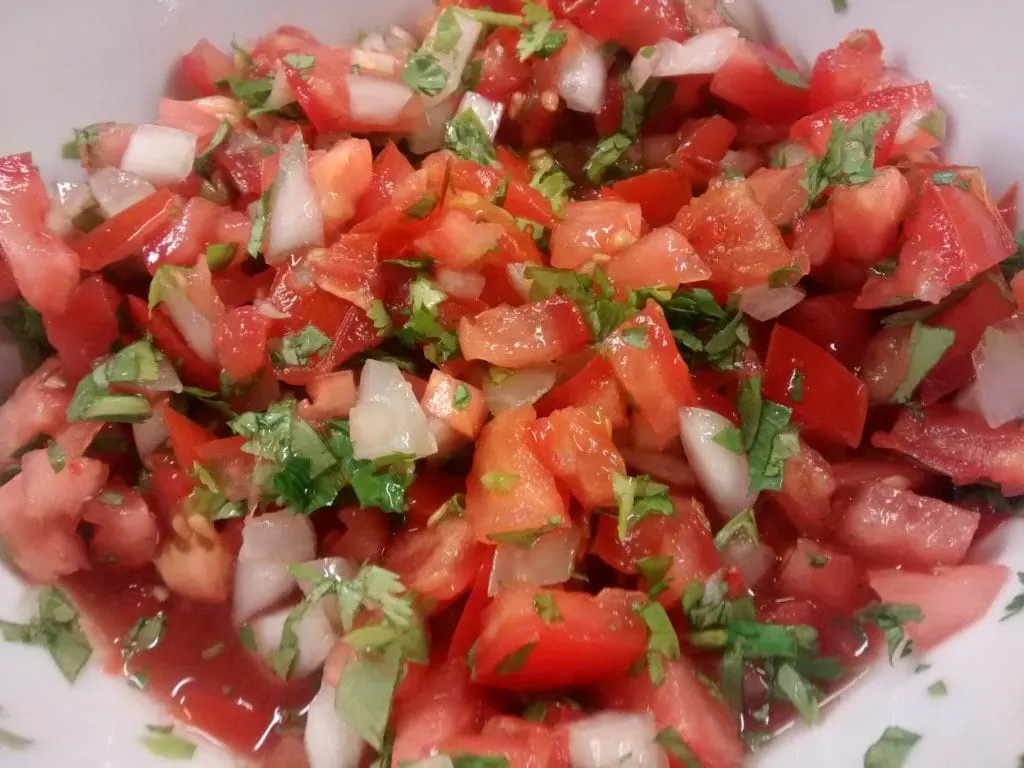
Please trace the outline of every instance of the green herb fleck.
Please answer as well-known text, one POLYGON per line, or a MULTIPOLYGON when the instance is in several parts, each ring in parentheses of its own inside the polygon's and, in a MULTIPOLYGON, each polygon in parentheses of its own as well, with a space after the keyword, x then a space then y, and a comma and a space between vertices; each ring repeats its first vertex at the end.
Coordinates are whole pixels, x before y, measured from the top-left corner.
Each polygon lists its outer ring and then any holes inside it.
POLYGON ((897 726, 888 726, 879 739, 869 747, 864 757, 864 768, 900 768, 904 763, 915 745, 921 739, 920 735, 897 726))
POLYGON ((909 342, 910 356, 906 378, 900 385, 892 396, 892 402, 904 404, 910 401, 917 387, 927 374, 938 362, 955 341, 955 332, 949 329, 927 326, 918 322, 913 325, 909 342))

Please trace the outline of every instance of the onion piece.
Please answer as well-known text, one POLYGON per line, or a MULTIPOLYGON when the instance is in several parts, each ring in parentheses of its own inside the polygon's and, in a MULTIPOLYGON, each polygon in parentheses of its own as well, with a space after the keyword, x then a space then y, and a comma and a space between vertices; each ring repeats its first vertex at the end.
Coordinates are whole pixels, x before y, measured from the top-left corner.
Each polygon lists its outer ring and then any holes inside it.
POLYGON ((418 131, 407 139, 408 150, 415 154, 426 154, 441 148, 444 142, 445 124, 454 116, 457 100, 454 96, 435 104, 426 109, 424 122, 418 131))
POLYGON ((353 118, 365 124, 386 127, 394 123, 415 94, 410 88, 403 84, 381 78, 358 74, 347 74, 345 78, 349 96, 349 107, 353 118))
POLYGON ((1024 416, 1024 318, 1014 317, 1007 321, 986 329, 972 356, 977 377, 972 393, 976 411, 984 417, 989 426, 995 428, 1024 416))
POLYGON ((577 552, 582 538, 581 531, 575 526, 542 534, 529 549, 513 544, 499 544, 495 549, 488 587, 488 596, 494 596, 502 586, 517 583, 527 583, 539 586, 545 586, 565 583, 571 577, 575 564, 577 552))
POLYGON ((54 185, 56 198, 64 211, 70 218, 74 218, 82 213, 96 202, 87 183, 71 182, 59 182, 54 185))
POLYGON ((437 443, 430 430, 426 416, 409 383, 395 364, 370 359, 363 365, 356 405, 350 410, 350 427, 355 459, 374 459, 396 454, 422 458, 437 453, 437 443))
POLYGON ((132 424, 133 437, 138 455, 143 464, 147 464, 148 457, 168 439, 168 432, 162 417, 162 409, 155 409, 152 416, 143 421, 132 424))
POLYGON ((268 263, 277 265, 290 254, 307 246, 323 246, 324 234, 319 198, 313 185, 307 161, 306 150, 301 135, 297 133, 284 149, 271 198, 270 209, 270 228, 265 256, 268 263))
POLYGON ((105 218, 110 218, 125 210, 145 198, 155 193, 155 187, 144 179, 111 166, 106 166, 91 174, 88 181, 89 188, 105 218))
POLYGON ((423 97, 424 104, 428 107, 438 104, 459 89, 466 66, 472 53, 475 49, 483 28, 483 23, 460 13, 439 14, 419 49, 413 56, 421 54, 433 57, 446 74, 445 85, 437 94, 423 97), (460 29, 454 45, 448 51, 444 45, 440 51, 437 45, 437 26, 440 20, 453 18, 460 29))
POLYGON ((663 768, 668 765, 667 757, 661 747, 656 744, 657 729, 653 716, 648 713, 637 713, 608 711, 589 716, 571 723, 567 726, 569 761, 573 768, 663 768))
MULTIPOLYGON (((304 678, 321 667, 335 644, 337 639, 324 611, 322 601, 304 608, 300 618, 290 626, 295 636, 296 654, 290 676, 296 678, 304 678)), ((248 622, 259 653, 265 657, 273 653, 280 648, 286 624, 294 606, 288 606, 261 615, 248 622)))
POLYGON ((634 89, 639 91, 650 77, 671 77, 700 74, 712 74, 718 71, 739 45, 739 32, 731 27, 720 27, 703 32, 690 38, 683 44, 664 37, 652 48, 643 49, 635 55, 630 68, 630 79, 634 89))
POLYGON ((378 75, 389 78, 393 77, 399 70, 399 59, 388 51, 365 50, 357 48, 351 51, 353 68, 359 67, 356 71, 363 74, 378 75))
POLYGON ((335 705, 336 688, 323 681, 317 694, 309 704, 306 713, 306 723, 304 733, 304 743, 309 768, 352 768, 360 764, 364 747, 364 743, 358 732, 348 721, 335 705))
POLYGON ((717 0, 717 10, 726 22, 737 29, 743 37, 756 42, 765 42, 770 38, 767 23, 761 10, 754 0, 717 0))
POLYGON ((130 138, 121 161, 121 169, 138 176, 157 186, 164 186, 184 181, 192 172, 195 159, 197 137, 193 134, 179 129, 163 126, 144 124, 137 127, 130 138))
POLYGON ((805 290, 797 286, 784 286, 773 289, 765 284, 744 289, 740 295, 739 306, 742 312, 762 322, 776 318, 803 300, 806 296, 805 290))
POLYGON ((157 362, 157 379, 151 382, 145 382, 145 390, 153 392, 170 392, 179 393, 183 391, 183 385, 177 373, 170 360, 165 356, 160 356, 157 362))
POLYGON ((509 280, 512 285, 524 300, 528 300, 532 291, 533 279, 526 277, 525 270, 532 264, 524 262, 515 262, 507 264, 506 269, 509 280))
POLYGON ((235 624, 240 625, 252 616, 282 599, 292 592, 296 583, 289 569, 292 564, 309 561, 315 556, 316 538, 312 524, 307 517, 286 512, 275 512, 247 519, 242 531, 242 543, 238 556, 235 574, 232 617, 235 624))
POLYGON ((583 37, 577 47, 570 53, 562 53, 559 83, 559 93, 570 110, 597 115, 603 105, 608 64, 598 47, 591 39, 583 37))
POLYGON ((415 37, 402 27, 392 25, 385 37, 385 42, 387 49, 393 53, 400 55, 406 55, 416 49, 419 44, 415 37))
MULTIPOLYGON (((340 557, 329 557, 302 563, 296 570, 301 573, 309 573, 321 579, 329 578, 337 581, 354 578, 358 569, 351 561, 340 557)), ((335 629, 340 631, 342 627, 338 602, 334 600, 322 601, 325 614, 335 629)), ((304 595, 309 595, 314 585, 313 581, 296 575, 296 583, 304 595)))
POLYGON ((715 505, 721 515, 729 519, 755 503, 758 493, 749 493, 750 481, 747 456, 735 453, 715 442, 715 437, 724 430, 734 428, 730 420, 716 412, 700 408, 688 407, 680 409, 681 441, 688 461, 702 487, 715 505))
POLYGON ((435 282, 442 291, 453 297, 467 299, 478 299, 484 290, 486 283, 486 279, 482 274, 448 269, 438 267, 435 272, 435 282))
POLYGON ((720 557, 723 568, 736 567, 743 578, 744 585, 749 588, 754 588, 758 583, 771 569, 775 562, 775 553, 771 548, 762 542, 755 541, 744 532, 737 532, 727 540, 720 550, 720 557))
POLYGON ((379 32, 369 32, 364 35, 354 50, 361 50, 371 52, 387 52, 388 49, 386 44, 384 35, 379 32))
MULTIPOLYGON (((171 286, 162 293, 161 300, 176 327, 192 350, 203 360, 212 365, 217 364, 217 355, 213 340, 213 326, 209 319, 201 313, 188 297, 183 287, 171 286)), ((205 265, 205 259, 201 260, 205 265)))
POLYGON ((284 319, 291 317, 289 313, 282 311, 267 299, 258 298, 253 301, 253 306, 264 316, 273 320, 284 319))
POLYGON ((799 165, 803 165, 810 155, 809 149, 804 143, 796 141, 788 141, 778 144, 770 153, 773 167, 788 168, 799 165))
POLYGON ((463 96, 456 110, 456 115, 468 109, 474 113, 486 130, 489 137, 493 143, 497 134, 504 111, 504 104, 492 100, 473 91, 466 91, 463 96))
POLYGON ((557 379, 557 368, 552 364, 543 364, 519 369, 509 372, 497 383, 489 376, 485 378, 482 387, 486 403, 491 411, 496 414, 509 409, 525 405, 531 405, 538 400, 553 387, 557 379))
POLYGON ((271 90, 263 106, 266 109, 280 109, 295 102, 297 98, 288 81, 287 75, 283 69, 279 69, 275 74, 271 90))

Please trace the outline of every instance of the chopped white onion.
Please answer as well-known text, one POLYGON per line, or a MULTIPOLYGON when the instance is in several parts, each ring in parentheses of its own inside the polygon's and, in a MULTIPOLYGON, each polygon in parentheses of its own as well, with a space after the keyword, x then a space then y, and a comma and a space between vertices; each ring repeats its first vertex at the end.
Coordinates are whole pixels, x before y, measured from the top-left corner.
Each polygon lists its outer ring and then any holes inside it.
POLYGON ((650 77, 670 77, 700 74, 712 74, 718 71, 739 45, 739 32, 731 27, 721 27, 695 35, 682 44, 664 37, 652 48, 643 49, 635 55, 630 68, 630 79, 634 89, 639 90, 650 77))
POLYGON ((562 584, 569 580, 574 569, 577 551, 581 540, 581 531, 575 526, 543 534, 529 549, 513 544, 500 544, 495 548, 487 595, 494 596, 504 584, 527 583, 539 586, 562 584))
MULTIPOLYGON (((350 579, 355 576, 358 569, 352 562, 340 557, 329 557, 303 563, 296 569, 302 573, 307 572, 321 579, 330 578, 334 580, 350 579)), ((336 629, 341 629, 340 610, 337 600, 323 600, 322 604, 327 618, 336 629)), ((312 581, 297 575, 296 582, 301 591, 308 596, 314 585, 312 581)))
POLYGON ((669 764, 665 753, 655 741, 658 731, 652 714, 645 713, 619 712, 609 711, 592 715, 567 725, 569 761, 572 768, 663 768, 669 764))
POLYGON ((281 600, 294 590, 296 582, 289 569, 291 565, 308 561, 315 557, 316 537, 312 524, 307 517, 286 512, 275 512, 247 519, 242 531, 242 542, 236 566, 232 617, 236 625, 240 625, 253 615, 281 600))
POLYGON ((737 568, 743 579, 744 584, 749 588, 753 588, 768 572, 775 563, 775 555, 772 549, 762 542, 756 542, 744 532, 737 532, 723 545, 720 551, 720 556, 723 567, 733 567, 737 568))
POLYGON ((507 264, 506 269, 509 280, 512 285, 524 300, 528 300, 532 290, 533 280, 525 276, 525 270, 531 264, 523 262, 515 262, 507 264))
POLYGON ((1012 318, 1006 322, 986 329, 979 344, 973 352, 973 361, 977 376, 973 392, 976 409, 991 427, 998 427, 1011 421, 1024 417, 1024 319, 1012 318))
POLYGON ((88 181, 90 191, 98 204, 105 218, 111 218, 138 202, 155 193, 155 187, 143 178, 111 166, 105 166, 91 174, 88 181))
MULTIPOLYGON (((161 294, 161 301, 171 318, 175 326, 182 335, 190 348, 203 360, 212 365, 217 364, 217 355, 213 339, 213 326, 209 319, 199 311, 187 295, 183 285, 168 283, 161 294)), ((201 260, 204 265, 206 260, 201 260)))
POLYGON ((290 254, 300 249, 311 246, 322 246, 324 241, 323 224, 319 199, 313 184, 307 161, 306 150, 300 134, 296 134, 284 149, 271 197, 270 210, 270 228, 265 256, 268 263, 275 264, 280 263, 290 254))
POLYGON ((356 404, 350 411, 350 427, 355 457, 359 459, 374 459, 396 454, 422 458, 437 453, 437 443, 430 430, 426 416, 409 383, 394 363, 369 360, 363 365, 356 404))
POLYGON ((767 23, 761 10, 754 0, 717 0, 718 13, 731 25, 737 28, 743 37, 758 42, 765 42, 770 38, 767 23))
POLYGON ((716 412, 700 408, 689 407, 680 409, 681 441, 688 461, 702 487, 715 505, 720 514, 727 518, 731 518, 743 510, 752 506, 757 497, 756 493, 749 493, 750 481, 748 463, 745 455, 735 453, 717 443, 715 439, 723 430, 735 428, 732 422, 716 412))
POLYGON ((176 128, 147 124, 137 126, 131 136, 121 161, 121 169, 138 176, 157 186, 163 186, 183 181, 192 173, 195 157, 197 137, 193 134, 176 128))
POLYGON ((456 298, 469 299, 478 299, 486 286, 486 279, 482 274, 441 268, 437 268, 435 272, 435 280, 439 288, 447 294, 456 298))
POLYGON ((150 417, 143 421, 132 424, 133 437, 140 460, 146 465, 149 456, 167 440, 168 434, 161 412, 158 408, 150 417))
POLYGON ((445 85, 436 95, 423 97, 425 105, 429 107, 443 101, 459 88, 465 68, 481 34, 483 27, 481 22, 460 13, 440 14, 420 47, 419 52, 432 56, 446 73, 445 85), (450 50, 437 50, 437 25, 441 20, 453 17, 459 28, 459 33, 455 43, 450 50))
POLYGON ((485 400, 491 412, 496 414, 502 411, 526 405, 531 405, 538 400, 553 387, 557 379, 557 370, 553 364, 543 364, 519 369, 510 372, 497 384, 489 376, 484 379, 483 390, 485 400))
POLYGON ((320 689, 307 708, 304 735, 304 743, 309 768, 356 768, 361 762, 361 757, 364 750, 364 743, 358 732, 336 706, 336 688, 322 681, 320 689))
POLYGON ((798 286, 783 286, 776 288, 772 288, 766 285, 748 287, 742 291, 739 301, 739 308, 746 314, 761 322, 775 318, 787 311, 805 298, 806 292, 798 286))
POLYGON ((144 389, 151 392, 172 392, 179 393, 183 391, 183 385, 174 367, 169 359, 165 356, 161 356, 157 363, 157 377, 155 381, 149 382, 144 382, 144 389))
POLYGON ((388 49, 386 44, 384 35, 379 32, 369 32, 363 36, 355 50, 360 50, 372 52, 387 52, 388 49))
POLYGON ((390 28, 385 38, 385 42, 389 51, 398 54, 407 54, 416 49, 419 43, 416 38, 403 28, 393 24, 390 28))
POLYGON ((297 97, 290 85, 284 69, 278 69, 275 74, 271 90, 264 104, 264 108, 271 109, 279 109, 295 102, 297 97))
POLYGON ((765 166, 765 158, 761 151, 751 147, 738 150, 728 150, 719 164, 721 171, 730 170, 748 176, 758 169, 765 166))
MULTIPOLYGON (((291 677, 304 678, 321 667, 337 641, 335 634, 325 614, 322 601, 304 608, 299 620, 292 623, 291 628, 295 635, 296 655, 291 671, 291 677)), ((280 647, 286 623, 294 605, 274 610, 249 620, 248 625, 252 632, 258 652, 264 656, 270 655, 280 647)))
POLYGON ((493 143, 497 134, 504 111, 504 104, 493 101, 473 91, 466 91, 463 96, 456 110, 456 115, 468 109, 474 112, 486 130, 489 137, 493 143))
POLYGON ((392 77, 399 71, 399 60, 395 55, 385 50, 380 51, 372 50, 364 50, 357 48, 352 50, 352 65, 361 74, 379 75, 385 77, 392 77))
POLYGON ((458 100, 454 96, 426 108, 425 119, 422 125, 418 131, 407 139, 408 150, 415 154, 426 154, 440 148, 444 142, 445 125, 455 113, 458 100))
POLYGON ((286 319, 292 316, 288 313, 282 311, 277 307, 269 299, 258 298, 253 301, 253 306, 264 316, 271 319, 286 319))
POLYGON ((72 219, 64 211, 56 199, 51 199, 44 221, 45 228, 50 232, 62 238, 70 236, 74 232, 75 228, 72 219))
POLYGON ((55 186, 55 195, 65 213, 72 218, 76 217, 96 202, 87 183, 75 182, 57 182, 55 186))
POLYGON ((364 123, 386 127, 395 122, 415 94, 409 87, 403 84, 381 78, 358 74, 349 74, 345 76, 349 97, 349 107, 353 118, 364 123))
POLYGON ((810 154, 809 150, 806 144, 796 141, 787 141, 776 145, 770 154, 773 160, 773 165, 782 168, 788 168, 804 164, 810 154))
POLYGON ((592 40, 584 38, 572 53, 562 53, 559 86, 559 93, 569 108, 575 111, 597 115, 603 103, 608 64, 600 50, 592 40))

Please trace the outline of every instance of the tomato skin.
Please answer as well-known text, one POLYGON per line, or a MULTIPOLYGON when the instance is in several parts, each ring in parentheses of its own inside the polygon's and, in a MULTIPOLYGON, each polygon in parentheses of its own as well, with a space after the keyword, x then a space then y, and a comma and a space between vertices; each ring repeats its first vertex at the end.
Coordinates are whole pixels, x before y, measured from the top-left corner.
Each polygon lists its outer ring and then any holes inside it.
POLYGON ((325 153, 312 157, 309 164, 310 175, 318 195, 327 243, 331 241, 343 225, 353 218, 359 201, 371 186, 373 173, 372 151, 369 142, 364 139, 350 138, 339 141, 325 153))
POLYGON ((353 221, 359 222, 367 218, 385 205, 392 197, 398 184, 413 174, 413 166, 392 141, 389 141, 373 161, 372 175, 369 187, 359 199, 353 221))
POLYGON ((484 611, 490 603, 491 599, 488 593, 491 572, 493 565, 493 551, 488 550, 478 571, 466 602, 449 644, 447 660, 465 659, 482 628, 482 617, 484 611))
POLYGON ((805 172, 802 164, 789 168, 760 168, 747 178, 747 184, 755 198, 771 221, 779 227, 791 225, 796 217, 808 206, 808 191, 800 184, 805 172))
POLYGON ((267 363, 266 346, 271 321, 254 306, 243 306, 228 310, 214 329, 214 344, 220 365, 234 381, 245 381, 267 363))
POLYGON ((464 518, 450 517, 434 527, 400 531, 388 544, 382 562, 383 567, 398 574, 407 589, 435 601, 442 607, 470 590, 476 576, 485 547, 474 540, 472 527, 464 518))
POLYGON ((839 186, 833 190, 829 204, 832 213, 835 251, 838 257, 866 263, 874 263, 889 256, 896 251, 896 242, 900 224, 903 219, 911 197, 909 184, 897 168, 888 167, 880 170, 877 176, 865 184, 853 186, 839 186))
POLYGON ((712 274, 683 235, 672 227, 664 226, 651 231, 612 259, 607 268, 607 275, 617 289, 617 294, 623 297, 628 294, 628 289, 656 286, 662 286, 674 291, 680 285, 708 280, 712 274))
POLYGON ((924 183, 915 207, 903 225, 903 244, 895 273, 888 277, 870 275, 855 306, 862 309, 874 308, 915 298, 930 303, 937 303, 954 289, 1004 259, 1016 250, 1012 235, 998 214, 977 196, 952 184, 936 185, 929 179, 924 183))
MULTIPOLYGON (((672 168, 656 168, 633 177, 616 182, 602 189, 602 196, 617 198, 640 206, 643 220, 653 227, 658 227, 671 222, 681 207, 687 204, 692 197, 692 188, 688 177, 682 172, 672 168)), ((620 117, 616 116, 616 131, 620 117)))
POLYGON ((881 43, 873 29, 852 31, 837 47, 821 52, 815 61, 809 83, 810 111, 817 111, 836 103, 856 98, 865 92, 871 82, 882 75, 884 68, 881 43))
POLYGON ((463 270, 476 266, 485 255, 497 249, 498 241, 504 231, 500 225, 487 222, 476 223, 461 211, 448 209, 443 212, 435 227, 414 242, 415 247, 420 251, 434 257, 441 265, 457 270, 463 270))
POLYGON ((112 343, 121 337, 117 318, 122 302, 120 293, 97 274, 81 282, 70 295, 65 311, 59 314, 50 313, 42 317, 48 341, 56 350, 65 371, 71 380, 77 381, 90 372, 96 359, 110 353, 112 343))
POLYGON ((642 605, 647 599, 640 593, 607 588, 597 595, 541 589, 527 585, 515 585, 500 590, 484 613, 482 631, 477 641, 474 662, 474 679, 482 684, 509 690, 538 691, 584 687, 625 673, 645 652, 647 640, 645 626, 633 609, 634 604, 642 605), (545 623, 535 608, 535 598, 542 597, 553 600, 562 617, 562 622, 545 623), (501 662, 530 644, 534 645, 519 668, 507 672, 501 662))
POLYGON ((377 251, 377 239, 376 235, 347 233, 339 236, 328 249, 313 249, 306 257, 306 263, 310 266, 314 281, 319 288, 364 310, 368 309, 373 301, 381 299, 384 291, 384 282, 377 251))
POLYGON ((682 42, 689 37, 685 12, 682 5, 665 0, 598 0, 592 3, 569 4, 568 17, 581 29, 601 42, 613 40, 635 54, 642 46, 653 45, 663 37, 682 42))
POLYGON ((75 383, 69 381, 56 357, 52 357, 19 383, 16 389, 0 407, 0 458, 7 459, 19 448, 30 442, 39 434, 55 435, 66 422, 66 410, 74 393, 75 383))
POLYGON ((799 217, 793 222, 791 248, 801 264, 805 259, 812 268, 823 264, 831 257, 834 246, 834 230, 831 211, 827 208, 810 211, 799 217))
POLYGON ((234 75, 234 61, 230 55, 220 50, 206 39, 202 37, 188 53, 182 56, 181 63, 182 72, 194 89, 202 96, 212 96, 218 93, 217 81, 230 77, 234 75))
POLYGON ((77 239, 73 244, 81 259, 82 268, 91 271, 97 271, 126 258, 145 249, 147 245, 158 240, 175 222, 182 203, 178 196, 165 189, 145 198, 77 239))
POLYGON ((836 531, 837 536, 853 551, 869 561, 882 566, 904 566, 914 568, 927 568, 961 563, 979 525, 980 513, 887 485, 883 482, 875 482, 861 488, 843 514, 836 531))
POLYGON ((949 329, 955 332, 953 344, 948 348, 939 361, 928 373, 919 386, 918 397, 923 404, 930 405, 966 385, 975 376, 972 355, 986 329, 1010 317, 1016 309, 1014 302, 1005 296, 1005 292, 995 279, 981 279, 962 299, 927 321, 929 325, 949 329))
POLYGON ((642 226, 641 206, 618 200, 589 200, 565 204, 564 219, 552 229, 550 241, 551 265, 557 268, 578 270, 600 255, 611 256, 629 246, 639 238, 642 226))
POLYGON ((574 376, 558 384, 538 401, 535 406, 537 413, 542 416, 547 416, 556 410, 573 406, 577 406, 608 420, 613 429, 620 429, 628 424, 625 399, 611 366, 602 356, 596 355, 574 376))
POLYGON ((710 87, 712 93, 756 117, 774 121, 793 120, 807 113, 809 105, 808 91, 782 82, 768 67, 773 66, 784 70, 797 71, 798 67, 784 50, 743 40, 726 62, 714 75, 710 87))
POLYGON ((568 526, 570 521, 554 478, 537 458, 531 447, 530 427, 535 415, 533 408, 523 407, 501 412, 483 428, 476 444, 472 467, 467 483, 466 502, 466 519, 472 523, 477 540, 486 541, 491 534, 534 530, 547 526, 559 528, 568 526), (482 479, 487 472, 507 473, 518 476, 508 491, 491 491, 484 487, 482 479))
POLYGON ((870 584, 883 601, 919 605, 924 615, 923 622, 906 624, 907 632, 917 648, 927 651, 986 615, 997 598, 1010 573, 1006 566, 997 564, 963 565, 951 568, 940 568, 931 574, 914 573, 904 570, 882 570, 869 572, 870 584))
POLYGON ((807 273, 810 265, 798 261, 798 255, 790 252, 777 228, 758 203, 750 187, 745 182, 731 182, 713 188, 681 209, 674 224, 685 236, 712 273, 712 281, 727 290, 767 283, 772 272, 785 267, 796 267, 802 275, 807 273))
POLYGON ((833 356, 804 337, 781 325, 775 325, 768 346, 764 384, 764 396, 792 408, 794 421, 801 422, 812 435, 854 447, 860 443, 866 418, 868 400, 866 386, 833 356), (803 377, 803 391, 799 402, 794 401, 789 394, 790 381, 798 369, 803 377), (835 402, 845 403, 842 409, 835 409, 835 402))
POLYGON ((499 27, 489 34, 473 57, 481 64, 480 76, 474 90, 489 99, 507 105, 511 97, 516 91, 524 91, 529 81, 531 67, 528 62, 519 60, 516 48, 521 36, 518 29, 510 27, 499 27))
POLYGON ((0 210, 4 211, 0 221, 0 249, 22 295, 29 304, 42 313, 64 311, 78 282, 80 265, 78 255, 46 227, 45 219, 49 206, 49 199, 38 169, 33 165, 31 154, 0 156, 0 210))
POLYGON ((800 533, 810 536, 821 535, 829 526, 832 519, 831 498, 836 490, 837 484, 830 465, 819 453, 801 441, 799 452, 786 460, 782 489, 777 492, 771 492, 771 496, 783 510, 786 516, 800 533))
MULTIPOLYGON (((604 708, 653 713, 658 729, 670 727, 675 730, 705 768, 739 768, 744 764, 745 752, 735 716, 724 702, 714 696, 699 678, 697 668, 684 656, 679 660, 666 662, 666 677, 660 686, 654 686, 646 674, 627 676, 605 683, 598 689, 597 698, 604 708)), ((670 758, 669 765, 673 768, 684 768, 679 761, 670 758)))
POLYGON ((224 208, 201 197, 197 197, 188 201, 168 229, 159 238, 152 241, 144 248, 143 258, 148 269, 152 275, 161 265, 166 264, 190 267, 194 266, 199 258, 204 257, 207 245, 214 243, 218 227, 225 212, 224 208))
POLYGON ((650 299, 642 312, 624 323, 599 345, 600 354, 609 362, 623 390, 632 398, 660 440, 667 441, 679 433, 678 408, 694 404, 695 397, 689 370, 675 344, 661 306, 650 299), (643 330, 646 343, 642 349, 627 341, 638 330, 643 330))
POLYGON ((858 607, 860 573, 852 557, 822 546, 810 539, 799 539, 783 559, 776 581, 778 588, 783 594, 800 599, 810 600, 820 607, 837 612, 849 612, 858 607))
POLYGON ((213 441, 216 437, 213 433, 194 422, 168 405, 164 405, 162 409, 162 417, 164 421, 173 453, 178 465, 187 471, 191 471, 194 464, 200 460, 199 448, 206 443, 213 441))
POLYGON ((782 316, 779 323, 795 331, 829 352, 851 369, 859 363, 870 338, 870 315, 854 308, 855 294, 847 293, 827 294, 806 298, 782 316))
POLYGON ((555 478, 567 486, 575 498, 587 509, 616 506, 612 483, 613 474, 626 475, 624 461, 612 441, 610 427, 604 419, 580 408, 568 408, 553 412, 546 418, 538 419, 531 428, 538 456, 555 478))
POLYGON ((187 344, 162 307, 157 307, 150 311, 145 301, 135 296, 126 296, 128 309, 133 321, 138 325, 145 328, 152 337, 155 345, 172 360, 180 362, 178 369, 182 376, 184 383, 212 391, 220 391, 220 377, 218 371, 197 355, 187 344))
POLYGON ((375 508, 346 507, 338 511, 337 517, 346 529, 342 532, 333 531, 324 538, 324 556, 332 556, 343 557, 357 563, 378 563, 391 535, 390 528, 384 512, 375 508))
POLYGON ((459 341, 464 357, 469 360, 481 360, 506 368, 519 368, 552 361, 581 350, 590 342, 591 334, 577 305, 563 296, 556 296, 549 299, 516 307, 501 306, 481 312, 474 317, 463 317, 459 323, 459 341))
POLYGON ((737 127, 735 123, 719 115, 714 115, 709 117, 689 120, 683 123, 679 130, 679 142, 678 147, 668 160, 669 164, 677 167, 697 183, 706 184, 710 178, 717 175, 719 163, 724 157, 737 136, 737 127))
POLYGON ((1016 231, 1018 227, 1018 221, 1019 215, 1018 206, 1019 186, 1019 182, 1014 182, 1007 189, 996 205, 998 211, 1004 222, 1011 231, 1016 231))

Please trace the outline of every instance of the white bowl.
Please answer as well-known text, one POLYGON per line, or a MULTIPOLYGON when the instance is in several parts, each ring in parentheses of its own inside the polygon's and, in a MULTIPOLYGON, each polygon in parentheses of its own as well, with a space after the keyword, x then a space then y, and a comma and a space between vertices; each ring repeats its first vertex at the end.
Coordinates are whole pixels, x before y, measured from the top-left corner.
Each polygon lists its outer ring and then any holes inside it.
MULTIPOLYGON (((177 57, 203 35, 225 47, 233 37, 243 42, 282 23, 302 25, 330 43, 351 39, 358 31, 413 18, 429 9, 428 0, 303 0, 297 3, 264 0, 51 0, 40 4, 7 0, 0 29, 0 102, 5 106, 0 128, 0 155, 30 149, 51 180, 75 174, 72 165, 59 160, 59 146, 70 137, 72 127, 103 120, 144 121, 151 118, 177 57)), ((924 734, 905 766, 911 768, 947 765, 954 768, 1014 766, 1024 751, 1024 734, 1018 719, 1024 708, 1024 668, 1016 656, 1024 645, 1024 616, 1001 624, 1002 606, 1020 590, 1014 579, 984 621, 929 655, 930 670, 914 675, 914 662, 876 668, 826 714, 824 725, 813 731, 795 727, 752 762, 767 768, 802 766, 845 768, 862 765, 864 751, 890 723, 924 734), (946 682, 949 696, 929 698, 926 687, 938 678, 946 682)), ((856 27, 876 27, 886 47, 888 60, 928 79, 954 120, 949 153, 960 162, 981 164, 996 194, 1024 170, 1024 79, 1019 76, 1024 56, 1019 37, 1024 7, 1012 0, 849 0, 849 13, 834 14, 829 0, 761 0, 777 40, 809 60, 856 27)), ((0 726, 36 740, 30 750, 13 756, 0 748, 0 763, 25 767, 140 768, 165 764, 139 746, 146 725, 168 721, 162 711, 119 679, 105 677, 94 663, 74 687, 68 687, 46 655, 35 648, 0 643, 0 726)), ((972 555, 1024 570, 1024 525, 1013 520, 972 555)), ((0 570, 0 618, 27 619, 32 602, 13 576, 0 570)), ((232 766, 232 759, 205 745, 190 766, 232 766)))

